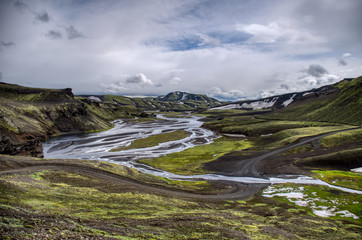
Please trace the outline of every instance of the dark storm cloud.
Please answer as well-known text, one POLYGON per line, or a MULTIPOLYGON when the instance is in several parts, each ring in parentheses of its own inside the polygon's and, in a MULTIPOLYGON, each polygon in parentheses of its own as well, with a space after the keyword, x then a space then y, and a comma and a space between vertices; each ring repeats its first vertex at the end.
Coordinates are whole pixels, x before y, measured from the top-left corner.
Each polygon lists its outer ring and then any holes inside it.
POLYGON ((341 59, 338 61, 338 64, 341 66, 346 66, 347 64, 347 62, 345 60, 341 59))
POLYGON ((42 13, 34 14, 36 15, 35 18, 40 21, 43 22, 49 22, 50 18, 47 12, 45 11, 42 13))
POLYGON ((20 1, 16 1, 15 3, 14 1, 14 6, 17 10, 22 12, 22 11, 26 10, 30 10, 28 5, 20 1))
POLYGON ((328 72, 325 68, 321 66, 316 64, 312 64, 312 66, 311 64, 307 70, 307 73, 310 75, 318 78, 324 76, 322 75, 328 74, 328 72))
POLYGON ((5 42, 1 41, 1 46, 8 47, 15 46, 15 43, 13 42, 5 42))
POLYGON ((44 11, 40 13, 35 11, 28 5, 27 4, 20 1, 16 1, 14 4, 15 9, 16 9, 20 12, 28 11, 34 15, 36 20, 39 21, 46 23, 50 21, 50 17, 48 13, 45 11, 44 11))
POLYGON ((70 27, 65 28, 67 35, 68 39, 70 40, 78 38, 83 38, 84 36, 83 34, 72 26, 68 26, 70 27))
POLYGON ((282 89, 289 90, 289 86, 285 84, 281 84, 280 87, 282 89))
POLYGON ((58 31, 54 30, 50 30, 44 35, 48 38, 53 39, 61 39, 62 37, 62 33, 58 31))

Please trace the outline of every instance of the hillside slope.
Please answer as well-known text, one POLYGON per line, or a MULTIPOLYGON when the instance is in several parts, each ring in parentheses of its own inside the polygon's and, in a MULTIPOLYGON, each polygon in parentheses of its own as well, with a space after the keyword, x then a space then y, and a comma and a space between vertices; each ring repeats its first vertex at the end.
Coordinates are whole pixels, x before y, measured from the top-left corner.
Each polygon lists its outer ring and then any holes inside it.
POLYGON ((290 120, 322 121, 357 125, 362 125, 362 76, 351 80, 344 80, 329 87, 330 94, 323 94, 307 96, 294 102, 287 107, 276 111, 268 116, 275 118, 290 120))
POLYGON ((129 117, 142 114, 142 112, 134 107, 122 107, 115 104, 109 104, 99 103, 86 98, 75 98, 72 93, 71 89, 41 89, 24 87, 12 84, 0 83, 0 153, 7 154, 19 154, 37 156, 43 156, 41 142, 52 135, 77 132, 94 131, 112 127, 110 121, 119 118, 129 117))
MULTIPOLYGON (((316 89, 312 89, 307 91, 290 93, 279 95, 269 97, 255 100, 246 100, 225 105, 214 108, 215 110, 236 109, 247 110, 276 109, 281 109, 286 107, 296 102, 304 100, 309 98, 313 98, 318 97, 322 95, 329 95, 338 93, 340 91, 335 83, 331 85, 327 85, 316 89)), ((349 82, 353 79, 345 79, 341 81, 349 82)))

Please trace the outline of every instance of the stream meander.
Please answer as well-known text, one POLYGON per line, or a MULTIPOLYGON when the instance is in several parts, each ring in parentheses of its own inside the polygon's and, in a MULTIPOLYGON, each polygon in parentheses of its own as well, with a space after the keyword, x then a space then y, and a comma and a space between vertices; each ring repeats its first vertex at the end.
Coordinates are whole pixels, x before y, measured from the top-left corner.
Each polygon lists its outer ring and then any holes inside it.
POLYGON ((82 134, 66 135, 52 138, 43 143, 45 158, 101 160, 113 162, 133 168, 137 169, 142 172, 171 179, 186 180, 196 180, 230 181, 248 184, 268 184, 287 183, 307 184, 324 185, 333 188, 352 193, 362 194, 362 191, 355 190, 331 185, 323 181, 306 176, 281 176, 269 178, 241 177, 236 177, 213 174, 187 176, 175 174, 157 169, 151 167, 137 162, 138 159, 153 158, 168 154, 175 152, 179 152, 192 147, 203 144, 208 144, 218 137, 216 134, 209 130, 201 128, 202 122, 199 121, 200 117, 192 115, 184 117, 171 118, 159 114, 160 121, 133 123, 121 120, 113 121, 114 128, 101 132, 82 134), (184 130, 190 132, 189 136, 183 139, 159 144, 158 146, 138 149, 133 149, 116 152, 109 152, 112 149, 130 145, 132 141, 154 135, 169 132, 175 130, 184 130))

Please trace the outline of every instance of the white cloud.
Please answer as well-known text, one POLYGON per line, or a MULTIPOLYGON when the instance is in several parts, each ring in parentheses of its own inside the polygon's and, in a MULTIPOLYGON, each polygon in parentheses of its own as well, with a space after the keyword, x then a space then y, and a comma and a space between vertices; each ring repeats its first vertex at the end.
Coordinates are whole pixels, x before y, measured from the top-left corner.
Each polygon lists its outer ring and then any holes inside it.
POLYGON ((103 91, 111 91, 115 93, 145 95, 158 95, 177 90, 198 93, 209 93, 232 99, 298 90, 328 82, 332 79, 362 75, 362 57, 360 18, 359 7, 362 1, 357 0, 343 1, 332 0, 326 1, 262 1, 232 1, 233 4, 226 4, 222 1, 197 1, 193 0, 177 1, 147 0, 133 1, 90 1, 85 4, 78 1, 51 1, 33 0, 26 3, 10 1, 0 1, 0 13, 2 17, 0 32, 0 64, 3 75, 2 81, 39 87, 63 88, 71 87, 76 94, 99 94, 103 91), (184 50, 176 51, 170 47, 170 40, 182 41, 191 36, 198 36, 198 41, 193 47, 186 41, 184 50), (317 64, 328 70, 327 73, 315 71, 314 76, 307 73, 311 64, 317 64), (348 69, 338 60, 348 58, 348 69), (42 15, 44 21, 36 20, 34 13, 42 15), (209 90, 216 85, 220 90, 209 90), (307 72, 299 72, 304 66, 307 72))
POLYGON ((125 79, 125 83, 128 84, 134 84, 138 85, 142 87, 149 86, 153 86, 154 84, 153 82, 142 73, 138 73, 140 74, 137 74, 129 76, 125 79))
POLYGON ((219 99, 225 101, 236 101, 244 99, 245 95, 244 92, 237 90, 231 90, 227 91, 223 90, 218 87, 214 87, 210 89, 209 90, 207 93, 208 96, 219 99))
POLYGON ((256 24, 247 24, 249 25, 241 24, 237 24, 236 29, 240 31, 245 32, 253 36, 248 40, 249 42, 264 43, 276 43, 278 42, 290 44, 306 44, 304 43, 313 44, 322 43, 327 42, 325 38, 320 36, 314 35, 310 32, 304 29, 300 29, 298 26, 294 26, 289 22, 272 22, 266 25, 256 24))
POLYGON ((177 77, 173 77, 170 81, 170 84, 174 85, 178 85, 181 81, 181 78, 177 77))

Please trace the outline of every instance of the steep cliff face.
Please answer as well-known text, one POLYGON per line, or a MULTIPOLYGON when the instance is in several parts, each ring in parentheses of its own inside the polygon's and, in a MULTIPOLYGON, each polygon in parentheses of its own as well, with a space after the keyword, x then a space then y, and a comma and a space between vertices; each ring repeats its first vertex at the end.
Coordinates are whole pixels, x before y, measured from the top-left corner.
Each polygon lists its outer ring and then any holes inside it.
POLYGON ((41 142, 53 135, 78 132, 95 131, 112 127, 110 121, 119 118, 123 118, 141 115, 142 112, 133 107, 120 107, 115 104, 104 104, 96 102, 83 98, 75 98, 72 93, 71 89, 56 90, 50 89, 37 89, 27 88, 16 85, 0 83, 0 153, 6 154, 29 155, 42 158, 43 154, 41 142))

